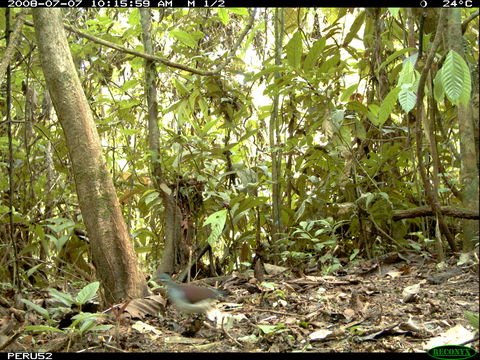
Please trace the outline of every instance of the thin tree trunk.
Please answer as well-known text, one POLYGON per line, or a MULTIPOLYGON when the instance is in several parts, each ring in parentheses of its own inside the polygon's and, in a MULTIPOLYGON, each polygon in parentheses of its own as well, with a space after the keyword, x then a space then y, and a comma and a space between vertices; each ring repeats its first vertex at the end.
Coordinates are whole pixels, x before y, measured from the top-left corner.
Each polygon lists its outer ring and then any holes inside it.
MULTIPOLYGON (((279 104, 279 95, 275 94, 273 101, 273 109, 270 119, 269 130, 269 134, 272 162, 272 236, 274 241, 278 239, 282 231, 281 216, 281 188, 280 184, 281 172, 281 151, 278 147, 280 143, 280 127, 279 104)), ((283 34, 283 9, 276 9, 274 18, 275 26, 275 64, 280 66, 281 60, 283 34)), ((277 80, 280 78, 280 74, 276 71, 275 76, 277 80)))
POLYGON ((422 179, 428 204, 429 204, 434 212, 441 231, 446 238, 452 250, 457 251, 455 240, 451 234, 445 222, 444 217, 441 211, 438 196, 438 190, 430 183, 423 159, 422 146, 422 133, 421 128, 422 124, 426 123, 425 117, 424 100, 424 90, 426 79, 432 65, 436 49, 438 48, 445 25, 446 17, 445 10, 441 10, 440 17, 434 41, 433 42, 428 56, 425 62, 424 68, 422 70, 418 85, 416 106, 417 110, 415 127, 416 143, 416 150, 419 167, 419 171, 422 179))
MULTIPOLYGON (((472 102, 470 101, 467 105, 459 104, 457 109, 458 113, 460 146, 461 166, 460 181, 462 185, 462 197, 463 207, 469 210, 478 212, 479 206, 479 194, 478 190, 479 182, 479 176, 476 158, 475 131, 473 122, 472 111, 472 102)), ((448 38, 449 48, 455 51, 465 58, 463 45, 464 41, 462 34, 461 9, 450 9, 448 19, 448 31, 446 31, 448 38)), ((473 249, 475 236, 478 236, 479 226, 479 222, 474 220, 463 220, 463 250, 468 251, 473 249)))
MULTIPOLYGON (((160 133, 158 123, 158 107, 156 85, 157 73, 156 68, 156 64, 153 60, 145 59, 145 91, 147 100, 148 112, 148 133, 149 149, 151 153, 151 163, 154 186, 161 196, 164 204, 166 222, 165 245, 161 262, 156 273, 173 273, 176 269, 177 252, 179 248, 178 244, 182 239, 181 223, 182 219, 182 215, 173 195, 173 191, 167 191, 168 187, 163 177, 159 156, 160 148, 160 133)), ((140 18, 142 26, 142 36, 145 53, 150 55, 154 55, 153 44, 151 37, 151 13, 150 9, 140 9, 140 18)))

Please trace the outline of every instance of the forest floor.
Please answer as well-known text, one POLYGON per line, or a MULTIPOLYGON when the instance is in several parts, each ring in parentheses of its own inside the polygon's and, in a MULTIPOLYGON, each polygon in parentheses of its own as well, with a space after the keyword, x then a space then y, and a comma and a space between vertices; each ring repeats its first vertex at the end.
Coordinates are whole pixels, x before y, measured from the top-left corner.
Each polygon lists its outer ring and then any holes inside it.
POLYGON ((262 290, 246 274, 223 277, 221 283, 229 292, 225 302, 209 315, 213 320, 192 320, 182 327, 178 325, 186 320, 169 305, 161 316, 117 316, 105 317, 102 323, 114 325, 107 331, 89 331, 80 336, 73 332, 58 333, 46 332, 34 334, 20 330, 27 325, 41 325, 43 320, 35 311, 16 333, 16 340, 0 351, 140 352, 424 352, 433 347, 446 344, 464 344, 471 339, 475 341, 465 344, 479 351, 478 334, 469 321, 468 312, 479 315, 479 276, 478 255, 473 254, 473 260, 459 266, 459 257, 450 257, 441 270, 433 259, 427 256, 392 254, 381 258, 345 266, 334 275, 311 273, 297 278, 289 277, 286 272, 275 275, 266 275, 262 290))

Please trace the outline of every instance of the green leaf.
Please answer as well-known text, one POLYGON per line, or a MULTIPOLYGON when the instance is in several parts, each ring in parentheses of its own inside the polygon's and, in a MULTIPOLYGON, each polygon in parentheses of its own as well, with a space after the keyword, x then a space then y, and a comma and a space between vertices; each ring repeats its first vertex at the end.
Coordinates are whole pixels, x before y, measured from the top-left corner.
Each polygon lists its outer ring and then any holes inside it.
POLYGON ((64 235, 59 238, 58 238, 53 235, 49 234, 45 234, 45 236, 53 242, 56 248, 57 252, 60 252, 66 242, 69 239, 70 235, 64 235))
POLYGON ((30 277, 33 274, 40 268, 44 267, 46 265, 43 263, 39 263, 41 264, 38 264, 28 270, 26 274, 28 276, 26 277, 30 277))
POLYGON ((414 68, 418 58, 418 52, 416 52, 409 56, 405 59, 403 60, 402 64, 403 66, 406 62, 410 62, 414 68))
POLYGON ((414 67, 412 63, 408 61, 404 63, 402 69, 399 75, 398 84, 399 85, 408 84, 412 84, 415 82, 415 78, 414 67))
POLYGON ((174 79, 174 84, 176 89, 179 93, 180 96, 185 96, 190 94, 191 92, 182 82, 177 80, 177 78, 174 79))
POLYGON ((76 302, 79 306, 80 305, 84 304, 90 300, 94 297, 99 287, 100 283, 97 281, 98 282, 93 282, 87 285, 77 294, 76 298, 76 302))
POLYGON ((378 118, 379 106, 375 104, 370 104, 368 108, 369 110, 367 114, 367 118, 369 119, 372 124, 377 125, 378 123, 378 118))
POLYGON ((407 113, 411 111, 415 106, 416 102, 416 93, 413 89, 413 86, 402 86, 402 87, 398 95, 398 99, 400 104, 401 105, 403 110, 407 113))
POLYGON ((211 214, 205 221, 203 225, 204 226, 211 224, 211 232, 207 240, 211 246, 216 242, 221 235, 226 221, 227 211, 228 210, 224 209, 211 214))
POLYGON ((349 259, 350 261, 354 260, 354 259, 358 254, 360 251, 361 250, 357 248, 355 249, 354 249, 352 254, 350 255, 349 259))
POLYGON ((368 110, 366 106, 356 101, 352 101, 354 102, 349 102, 346 107, 348 109, 346 110, 351 110, 359 112, 363 114, 367 114, 368 112, 368 110))
POLYGON ((128 19, 128 23, 132 26, 138 26, 138 25, 140 22, 140 12, 138 11, 131 11, 129 14, 128 19))
POLYGON ((145 192, 143 199, 143 200, 147 206, 154 201, 159 198, 160 194, 156 191, 152 190, 148 190, 149 192, 147 195, 145 192))
POLYGON ((465 311, 464 314, 467 319, 472 327, 474 327, 478 332, 479 328, 479 315, 478 313, 474 313, 467 311, 465 311))
POLYGON ((388 10, 390 13, 394 18, 398 18, 398 16, 400 8, 388 8, 388 10))
POLYGON ((341 102, 345 102, 349 101, 350 97, 353 93, 358 87, 358 84, 354 84, 349 87, 343 92, 341 97, 340 100, 341 102))
POLYGON ((211 128, 218 123, 218 119, 214 119, 205 124, 201 130, 201 135, 202 137, 206 136, 211 128))
POLYGON ((365 127, 362 121, 356 121, 353 125, 353 130, 352 128, 353 135, 361 140, 365 140, 367 136, 365 127))
POLYGON ((235 14, 240 15, 249 15, 247 8, 229 8, 229 11, 235 14))
POLYGON ((257 326, 264 334, 268 334, 273 333, 277 330, 277 326, 275 325, 257 325, 257 326))
POLYGON ((221 21, 224 25, 227 25, 229 21, 229 16, 228 12, 226 8, 218 8, 217 11, 217 13, 221 21))
POLYGON ((64 333, 64 331, 60 329, 53 327, 49 326, 37 325, 29 325, 31 326, 26 326, 24 330, 29 331, 39 331, 46 332, 44 331, 57 332, 64 333))
POLYGON ((462 93, 460 97, 460 104, 462 104, 466 106, 469 103, 471 95, 471 76, 470 71, 465 71, 464 74, 464 84, 462 93))
POLYGON ((71 294, 61 292, 55 289, 49 289, 49 291, 50 295, 64 304, 69 307, 71 307, 74 303, 75 305, 75 300, 73 298, 71 294))
POLYGON ((112 325, 97 325, 90 328, 90 331, 106 331, 112 328, 114 326, 112 325))
POLYGON ((286 71, 286 70, 285 66, 279 65, 266 65, 264 69, 257 73, 252 77, 252 82, 254 82, 263 76, 274 72, 281 72, 286 71))
POLYGON ((304 71, 309 71, 314 65, 318 59, 324 48, 326 43, 326 39, 324 38, 320 38, 313 44, 305 59, 303 66, 304 71))
POLYGON ((272 333, 276 333, 280 331, 282 332, 286 330, 284 325, 282 324, 278 324, 276 325, 256 325, 263 333, 267 335, 272 333))
POLYGON ((127 136, 131 136, 137 134, 139 134, 141 132, 140 129, 132 129, 120 128, 119 131, 122 134, 127 136))
POLYGON ((97 319, 98 318, 107 316, 107 314, 88 313, 88 312, 84 313, 82 312, 72 317, 73 321, 71 325, 69 327, 73 329, 77 326, 77 324, 81 323, 81 325, 79 329, 80 333, 82 333, 91 329, 95 323, 97 319))
POLYGON ((353 23, 348 34, 347 34, 343 43, 343 46, 347 46, 353 39, 358 33, 365 20, 365 11, 361 11, 356 18, 353 23))
POLYGON ((471 88, 471 82, 469 81, 470 75, 469 69, 463 58, 455 51, 451 50, 447 56, 441 72, 442 76, 442 81, 447 98, 455 105, 459 104, 461 99, 465 102, 465 93, 470 94, 471 88))
POLYGON ((29 307, 37 312, 43 317, 47 320, 51 319, 50 318, 50 316, 47 310, 36 304, 26 299, 19 299, 29 307))
POLYGON ((298 221, 303 215, 305 211, 307 201, 305 199, 301 204, 297 211, 296 212, 295 217, 295 221, 298 221))
POLYGON ((382 62, 382 64, 374 71, 378 74, 381 70, 381 69, 394 60, 407 52, 415 50, 415 48, 404 48, 393 53, 392 55, 388 56, 386 60, 382 62))
POLYGON ((361 196, 366 198, 365 208, 368 210, 371 202, 375 199, 375 195, 372 193, 369 192, 364 194, 361 196))
POLYGON ((379 126, 382 126, 388 118, 392 112, 396 103, 398 95, 401 89, 400 87, 396 87, 391 90, 386 96, 379 110, 378 118, 379 126))
POLYGON ((260 284, 260 286, 261 286, 267 289, 271 290, 275 290, 275 289, 278 285, 272 282, 265 282, 265 281, 260 284))
POLYGON ((286 46, 287 60, 289 65, 295 69, 299 69, 303 50, 302 37, 301 33, 297 31, 292 37, 286 46))
POLYGON ((96 319, 100 317, 105 317, 109 315, 102 313, 103 314, 85 312, 81 312, 72 317, 73 320, 75 320, 73 325, 79 322, 88 320, 92 319, 96 319))
POLYGON ((336 9, 338 10, 338 16, 333 22, 333 18, 329 19, 331 21, 334 23, 336 23, 343 17, 348 13, 346 12, 350 9, 345 8, 336 9))
POLYGON ((434 98, 436 102, 441 102, 444 100, 445 94, 442 81, 441 68, 437 73, 433 82, 434 90, 434 98))
POLYGON ((65 218, 57 218, 53 219, 48 219, 47 221, 54 223, 52 224, 48 224, 47 227, 49 228, 57 234, 61 233, 62 231, 66 229, 72 228, 76 225, 75 224, 72 220, 65 218))
POLYGON ((176 29, 169 31, 169 34, 175 38, 191 48, 195 48, 197 46, 197 42, 191 35, 186 32, 182 30, 176 29))
POLYGON ((322 63, 318 70, 319 73, 328 73, 330 69, 337 67, 338 63, 340 60, 340 56, 341 55, 337 54, 333 56, 329 58, 329 59, 322 63))
POLYGON ((91 329, 92 329, 96 322, 96 319, 89 319, 82 323, 82 324, 80 327, 80 333, 83 333, 91 329))
POLYGON ((125 81, 121 87, 124 91, 126 91, 134 87, 139 83, 138 79, 132 79, 125 81))

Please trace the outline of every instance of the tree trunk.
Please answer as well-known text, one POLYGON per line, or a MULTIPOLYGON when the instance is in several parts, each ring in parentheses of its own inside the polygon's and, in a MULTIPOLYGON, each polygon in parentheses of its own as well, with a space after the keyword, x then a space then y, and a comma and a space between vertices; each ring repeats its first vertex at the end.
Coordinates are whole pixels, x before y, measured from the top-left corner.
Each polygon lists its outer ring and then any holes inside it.
MULTIPOLYGON (((281 212, 282 201, 281 196, 281 189, 280 182, 282 177, 281 172, 281 164, 282 158, 280 146, 280 131, 281 127, 280 123, 281 119, 279 115, 279 94, 275 94, 273 101, 273 110, 270 118, 269 131, 269 137, 272 161, 272 237, 274 241, 278 240, 281 236, 282 231, 281 212)), ((284 23, 284 9, 276 9, 274 18, 275 26, 275 64, 278 65, 281 63, 281 55, 283 39, 284 23)), ((274 76, 278 80, 281 74, 277 71, 274 76)))
MULTIPOLYGON (((157 77, 156 65, 154 61, 145 59, 145 92, 147 100, 148 112, 148 135, 149 147, 151 154, 151 163, 153 182, 156 189, 160 194, 165 208, 165 219, 166 223, 165 244, 161 262, 156 271, 156 274, 165 273, 173 273, 180 267, 188 264, 177 264, 177 259, 182 258, 186 258, 186 256, 178 256, 181 247, 178 246, 182 238, 181 224, 182 220, 182 213, 177 205, 172 191, 168 191, 168 187, 163 177, 159 156, 160 148, 160 133, 158 123, 158 107, 156 87, 156 81, 157 77)), ((153 44, 151 37, 151 13, 150 9, 139 9, 142 28, 142 36, 145 54, 154 55, 153 44)))
MULTIPOLYGON (((478 190, 479 182, 479 175, 476 160, 476 149, 474 133, 475 133, 472 112, 472 102, 470 101, 467 105, 459 104, 457 109, 458 113, 461 163, 461 168, 460 179, 462 186, 462 197, 463 207, 474 212, 478 212, 479 208, 479 194, 478 190)), ((463 46, 464 42, 462 35, 461 9, 450 9, 448 19, 448 39, 449 47, 465 58, 463 46)), ((474 220, 463 220, 463 250, 468 251, 473 249, 475 236, 478 236, 479 226, 479 222, 474 220)))
POLYGON ((86 98, 77 74, 64 31, 60 9, 32 9, 36 37, 46 82, 59 120, 64 131, 76 185, 76 190, 82 214, 91 244, 94 264, 96 268, 97 276, 102 283, 106 303, 115 303, 127 298, 133 298, 146 295, 148 290, 144 276, 138 266, 137 259, 122 214, 111 176, 104 160, 99 136, 86 98))
MULTIPOLYGON (((425 61, 418 84, 416 107, 415 138, 416 136, 416 151, 418 163, 418 167, 424 187, 426 198, 434 213, 440 230, 447 240, 452 251, 457 251, 457 246, 455 240, 448 227, 441 211, 438 195, 438 188, 436 188, 436 182, 431 183, 423 159, 421 126, 426 123, 425 116, 424 102, 423 100, 425 92, 425 85, 427 77, 433 63, 435 52, 441 42, 441 38, 446 20, 445 8, 440 14, 438 21, 438 27, 428 55, 425 61)), ((439 257, 443 252, 443 248, 437 247, 439 257)), ((439 246, 441 245, 440 238, 441 237, 437 236, 439 246)), ((417 59, 416 68, 421 63, 417 59)))

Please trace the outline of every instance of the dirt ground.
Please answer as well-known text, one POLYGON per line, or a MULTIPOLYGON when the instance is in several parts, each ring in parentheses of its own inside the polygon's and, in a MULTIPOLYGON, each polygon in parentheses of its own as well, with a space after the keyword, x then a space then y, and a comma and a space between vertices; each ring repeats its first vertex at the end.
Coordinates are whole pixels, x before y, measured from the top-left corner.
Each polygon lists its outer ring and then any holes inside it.
POLYGON ((424 352, 433 347, 446 344, 463 344, 478 350, 479 276, 478 255, 460 264, 458 256, 449 258, 441 269, 435 260, 427 256, 393 254, 374 260, 347 264, 333 275, 311 272, 295 279, 288 271, 265 275, 264 281, 260 286, 249 272, 220 278, 218 284, 230 293, 209 315, 210 319, 201 318, 187 319, 166 302, 160 293, 156 298, 159 311, 155 316, 149 315, 153 310, 145 310, 142 301, 129 305, 134 311, 125 306, 102 318, 102 325, 111 325, 109 330, 87 331, 81 335, 77 332, 34 332, 24 330, 27 325, 45 325, 44 319, 35 312, 25 309, 23 322, 9 328, 6 324, 20 317, 10 304, 10 314, 6 313, 5 303, 9 303, 6 294, 2 295, 3 334, 0 340, 1 351, 104 352, 424 352), (471 314, 477 319, 477 330, 472 325, 471 314))

